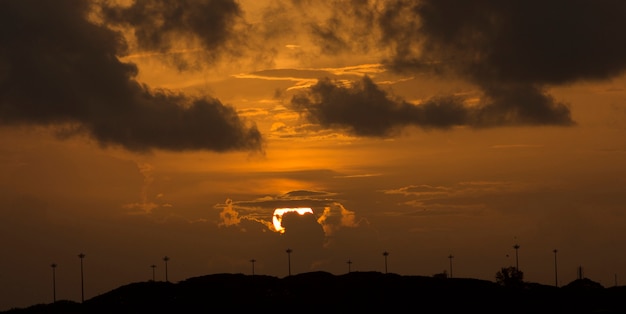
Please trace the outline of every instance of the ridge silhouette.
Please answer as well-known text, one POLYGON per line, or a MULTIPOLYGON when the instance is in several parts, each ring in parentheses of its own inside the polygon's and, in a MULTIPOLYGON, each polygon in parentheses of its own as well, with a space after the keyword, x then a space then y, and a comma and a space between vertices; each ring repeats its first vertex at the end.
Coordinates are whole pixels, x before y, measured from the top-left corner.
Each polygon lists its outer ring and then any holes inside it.
POLYGON ((48 304, 39 304, 24 308, 15 308, 1 313, 21 314, 44 313, 164 313, 203 313, 226 310, 238 312, 244 310, 268 311, 286 309, 300 313, 371 311, 377 309, 393 312, 397 310, 405 312, 456 313, 626 313, 626 286, 606 288, 586 278, 578 279, 562 287, 557 287, 535 283, 525 283, 521 286, 509 287, 491 281, 468 278, 454 278, 400 275, 392 273, 370 272, 353 272, 337 275, 322 271, 296 274, 282 278, 265 275, 247 275, 239 273, 223 273, 192 277, 176 283, 160 281, 150 281, 127 284, 87 300, 82 303, 64 300, 48 304))

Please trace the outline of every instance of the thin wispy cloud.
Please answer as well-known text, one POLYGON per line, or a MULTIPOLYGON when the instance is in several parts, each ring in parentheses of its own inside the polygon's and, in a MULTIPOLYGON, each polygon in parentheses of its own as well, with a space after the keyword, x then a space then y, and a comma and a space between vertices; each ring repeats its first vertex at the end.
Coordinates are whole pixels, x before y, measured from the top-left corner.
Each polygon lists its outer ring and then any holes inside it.
MULTIPOLYGON (((492 209, 487 200, 491 198, 495 195, 513 195, 532 188, 527 184, 503 181, 468 181, 450 185, 431 185, 425 184, 404 186, 396 189, 384 190, 380 192, 389 195, 400 195, 406 200, 400 200, 399 204, 418 209, 418 211, 412 211, 406 212, 407 215, 416 216, 445 215, 465 215, 469 214, 474 215, 492 209)), ((397 212, 396 215, 404 215, 397 212)))

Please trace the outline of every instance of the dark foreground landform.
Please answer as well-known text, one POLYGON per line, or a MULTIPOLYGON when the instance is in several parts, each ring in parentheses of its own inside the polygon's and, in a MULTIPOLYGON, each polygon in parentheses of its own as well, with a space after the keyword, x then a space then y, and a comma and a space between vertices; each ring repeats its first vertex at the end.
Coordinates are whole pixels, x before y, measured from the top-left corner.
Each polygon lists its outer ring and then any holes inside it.
POLYGON ((139 282, 126 285, 79 303, 71 301, 60 301, 50 304, 39 304, 24 308, 12 309, 3 313, 20 314, 49 313, 206 313, 254 311, 258 313, 272 312, 289 313, 351 313, 380 311, 384 313, 588 313, 626 313, 626 286, 605 288, 589 279, 579 279, 563 287, 559 287, 530 283, 509 287, 485 280, 462 278, 444 278, 390 274, 375 272, 354 272, 342 275, 335 275, 324 272, 311 272, 280 278, 262 275, 218 274, 195 277, 176 283, 162 282, 139 282))

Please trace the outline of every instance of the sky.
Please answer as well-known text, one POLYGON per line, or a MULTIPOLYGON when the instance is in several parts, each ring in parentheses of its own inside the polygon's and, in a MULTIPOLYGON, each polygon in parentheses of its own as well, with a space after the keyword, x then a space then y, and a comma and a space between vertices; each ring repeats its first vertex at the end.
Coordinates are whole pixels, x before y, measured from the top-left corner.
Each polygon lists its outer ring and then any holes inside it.
POLYGON ((605 0, 510 1, 394 0, 192 0, 170 1, 58 0, 0 0, 0 293, 0 310, 52 302, 54 291, 57 299, 81 301, 80 252, 83 254, 85 300, 129 283, 151 280, 153 267, 156 281, 165 281, 165 255, 169 281, 176 282, 192 277, 220 273, 262 274, 279 277, 306 272, 386 271, 403 275, 430 276, 444 272, 453 277, 492 280, 502 267, 518 266, 526 281, 562 286, 576 279, 581 266, 584 276, 609 287, 626 281, 626 2, 605 0))

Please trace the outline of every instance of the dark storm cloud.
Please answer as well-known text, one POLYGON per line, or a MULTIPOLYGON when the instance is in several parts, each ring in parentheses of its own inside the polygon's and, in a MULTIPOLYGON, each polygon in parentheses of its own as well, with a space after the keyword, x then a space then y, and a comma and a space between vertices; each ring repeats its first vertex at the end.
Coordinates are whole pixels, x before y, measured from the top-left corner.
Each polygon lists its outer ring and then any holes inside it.
MULTIPOLYGON (((373 35, 376 11, 371 8, 369 0, 350 0, 346 1, 339 1, 315 2, 313 5, 319 5, 322 9, 326 6, 330 7, 330 14, 321 20, 309 20, 305 25, 311 34, 314 42, 318 45, 323 54, 334 54, 342 52, 361 53, 368 51, 372 47, 374 34, 373 35), (345 24, 347 20, 350 24, 345 24)), ((312 3, 303 3, 300 1, 293 1, 301 10, 308 10, 312 7, 312 3)))
POLYGON ((405 101, 392 99, 387 93, 379 88, 369 77, 365 77, 350 87, 341 86, 328 79, 321 80, 315 85, 311 87, 309 92, 297 95, 292 98, 291 104, 294 109, 304 114, 307 119, 326 127, 347 127, 353 133, 360 136, 384 136, 393 135, 401 126, 416 125, 424 127, 446 128, 467 123, 468 117, 468 112, 456 98, 444 98, 427 102, 420 106, 416 106, 405 101))
MULTIPOLYGON (((412 8, 420 20, 420 26, 410 40, 422 41, 423 53, 426 58, 441 60, 463 74, 481 83, 493 82, 537 84, 559 84, 589 79, 606 79, 621 74, 626 68, 626 37, 623 32, 626 27, 626 2, 606 0, 512 1, 484 0, 465 2, 446 0, 422 0, 412 8)), ((408 56, 398 55, 396 61, 401 62, 408 56)))
MULTIPOLYGON (((129 6, 104 6, 101 12, 106 21, 113 24, 130 27, 137 41, 140 50, 157 51, 166 53, 179 48, 175 47, 175 43, 185 40, 191 41, 197 39, 203 48, 202 52, 209 58, 216 58, 233 38, 237 34, 233 31, 240 18, 241 10, 237 2, 230 0, 188 0, 170 1, 136 0, 129 6)), ((173 61, 182 69, 190 67, 186 60, 176 54, 172 54, 173 61)))
POLYGON ((209 150, 218 151, 241 150, 260 150, 263 138, 255 126, 250 126, 238 116, 234 108, 220 103, 217 99, 203 98, 193 99, 163 90, 152 90, 134 80, 138 70, 133 64, 120 62, 116 56, 125 53, 126 46, 123 37, 107 28, 89 22, 86 18, 90 11, 88 2, 80 0, 48 1, 20 0, 0 0, 0 123, 8 125, 71 125, 70 133, 88 134, 103 145, 120 145, 132 151, 146 151, 157 149, 180 151, 185 150, 209 150))
POLYGON ((423 0, 418 2, 397 1, 387 6, 380 23, 386 41, 395 47, 395 54, 388 64, 396 71, 407 71, 413 68, 423 70, 429 65, 438 72, 455 73, 480 86, 488 102, 484 111, 492 119, 512 114, 519 117, 519 122, 527 124, 572 125, 569 109, 563 104, 557 102, 543 90, 547 86, 564 84, 584 80, 598 80, 607 79, 623 73, 626 68, 626 36, 622 33, 626 26, 626 2, 577 0, 569 1, 512 1, 484 0, 465 2, 446 0, 423 0))
POLYGON ((329 19, 311 28, 313 37, 330 47, 326 52, 355 51, 353 46, 363 42, 372 42, 370 37, 375 36, 391 54, 384 62, 393 71, 404 73, 426 73, 458 76, 476 85, 481 91, 481 101, 470 108, 454 106, 456 114, 427 116, 423 114, 403 117, 403 110, 416 111, 402 102, 379 98, 379 105, 372 105, 373 99, 363 98, 359 100, 355 89, 350 96, 353 105, 337 104, 337 98, 322 97, 343 92, 341 88, 330 88, 328 82, 322 82, 312 89, 308 100, 302 97, 294 99, 294 103, 305 108, 311 119, 327 126, 331 124, 349 126, 359 135, 379 135, 406 124, 429 125, 436 127, 467 125, 478 127, 513 125, 574 125, 568 105, 557 101, 546 91, 549 87, 581 81, 609 79, 623 73, 626 68, 626 36, 622 33, 626 26, 626 2, 577 0, 569 1, 515 1, 483 0, 467 2, 451 0, 431 0, 411 1, 397 0, 393 1, 350 1, 334 4, 337 8, 329 19), (361 25, 367 25, 364 19, 378 25, 364 36, 361 25), (347 3, 354 8, 350 10, 340 9, 347 3), (427 120, 432 117, 451 120, 427 120), (332 104, 338 108, 323 107, 332 104))
POLYGON ((569 113, 564 105, 561 105, 559 115, 555 115, 559 108, 553 108, 546 104, 552 102, 551 98, 542 94, 535 94, 532 89, 520 94, 518 90, 489 94, 484 104, 480 106, 467 106, 462 98, 454 96, 439 96, 431 98, 417 105, 393 97, 376 85, 369 77, 365 76, 362 80, 346 87, 328 79, 322 79, 307 92, 295 95, 291 101, 292 108, 302 114, 307 120, 328 128, 342 128, 358 136, 381 137, 396 135, 402 127, 413 126, 429 129, 447 129, 457 126, 483 127, 522 124, 569 124, 569 113))
MULTIPOLYGON (((325 50, 329 52, 338 52, 341 48, 352 49, 356 46, 375 48, 370 46, 362 46, 374 37, 392 52, 388 65, 398 71, 407 71, 446 68, 477 82, 499 82, 521 84, 560 84, 591 79, 607 79, 623 73, 626 68, 626 37, 623 33, 626 28, 626 5, 625 1, 601 0, 563 0, 547 1, 539 0, 517 1, 485 0, 470 1, 442 0, 383 0, 379 1, 351 0, 330 2, 331 12, 324 20, 310 21, 310 33, 323 45, 336 48, 325 50)), ((309 8, 300 1, 294 1, 303 11, 309 8)))

